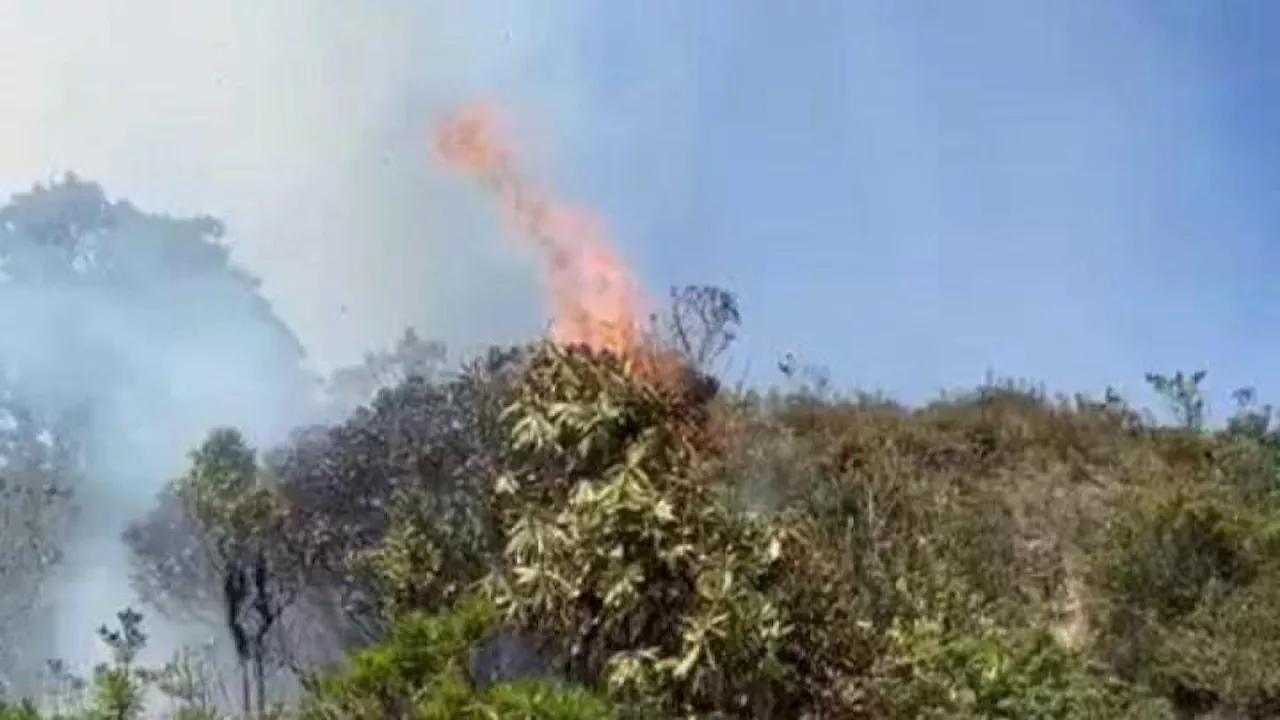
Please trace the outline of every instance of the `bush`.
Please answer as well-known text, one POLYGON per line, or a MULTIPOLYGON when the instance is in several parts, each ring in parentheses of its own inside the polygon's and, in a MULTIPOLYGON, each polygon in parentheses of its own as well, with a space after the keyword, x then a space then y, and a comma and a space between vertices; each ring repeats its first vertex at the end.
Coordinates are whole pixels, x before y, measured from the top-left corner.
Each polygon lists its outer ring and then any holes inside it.
MULTIPOLYGON (((371 639, 343 646, 344 660, 323 673, 310 672, 305 695, 283 718, 731 718, 860 720, 909 718, 1158 719, 1223 709, 1255 717, 1280 711, 1280 553, 1280 442, 1267 413, 1253 408, 1215 430, 1204 420, 1197 375, 1174 376, 1160 387, 1178 402, 1177 427, 1160 426, 1117 399, 1053 398, 1020 384, 993 384, 912 409, 868 395, 846 398, 808 388, 797 394, 724 393, 677 358, 645 349, 622 355, 542 342, 505 355, 500 372, 479 372, 438 385, 416 377, 378 395, 375 406, 276 467, 270 516, 289 519, 280 538, 258 525, 246 529, 304 582, 303 598, 331 614, 333 637, 371 639)), ((97 674, 98 710, 116 704, 115 718, 135 711, 138 682, 162 686, 159 675, 115 665, 97 674)), ((175 561, 166 542, 152 542, 150 561, 175 561)), ((208 712, 206 703, 186 702, 180 713, 208 712)))
POLYGON ((394 624, 391 637, 385 642, 352 655, 344 668, 320 679, 312 696, 305 701, 302 716, 314 720, 381 720, 387 718, 405 718, 409 720, 481 719, 560 720, 598 720, 611 717, 607 704, 587 691, 567 686, 550 678, 527 679, 480 688, 472 678, 470 665, 473 650, 496 630, 494 609, 486 600, 469 596, 452 611, 435 615, 413 614, 402 617, 394 624))
POLYGON ((943 588, 915 587, 916 610, 894 621, 872 671, 878 717, 892 718, 986 718, 1083 720, 1087 718, 1173 718, 1170 708, 1107 676, 1105 669, 1092 665, 1085 654, 1062 645, 1042 622, 1009 627, 990 615, 982 599, 957 582, 943 588))
POLYGON ((1147 684, 1192 709, 1223 707, 1254 714, 1274 712, 1280 707, 1280 670, 1271 659, 1280 649, 1280 592, 1279 515, 1274 504, 1247 502, 1239 489, 1217 485, 1190 485, 1159 492, 1139 493, 1131 506, 1117 514, 1096 557, 1102 606, 1097 641, 1100 651, 1122 677, 1147 684))

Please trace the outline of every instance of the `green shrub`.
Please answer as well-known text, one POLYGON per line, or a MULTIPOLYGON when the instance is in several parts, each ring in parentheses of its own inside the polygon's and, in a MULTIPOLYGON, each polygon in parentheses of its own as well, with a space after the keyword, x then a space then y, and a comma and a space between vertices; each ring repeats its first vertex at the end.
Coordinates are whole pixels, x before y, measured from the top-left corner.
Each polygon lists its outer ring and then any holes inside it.
POLYGON ((1220 485, 1186 485, 1168 490, 1138 492, 1130 505, 1116 513, 1095 556, 1095 582, 1100 592, 1096 643, 1100 653, 1122 677, 1154 688, 1191 712, 1222 706, 1254 714, 1280 707, 1280 667, 1273 661, 1280 649, 1280 591, 1280 544, 1276 544, 1279 515, 1272 504, 1258 501, 1238 488, 1220 485))
POLYGON ((1083 653, 1063 646, 1044 625, 1036 622, 1012 628, 989 615, 980 596, 965 591, 959 582, 932 591, 922 587, 917 612, 894 621, 872 672, 876 715, 888 718, 998 718, 1037 720, 1070 720, 1172 717, 1167 707, 1108 677, 1102 669, 1092 666, 1083 653))
POLYGON ((43 720, 45 716, 41 714, 35 704, 29 700, 25 700, 18 703, 0 703, 0 720, 43 720))
POLYGON ((432 615, 414 613, 398 619, 388 640, 351 656, 343 668, 320 679, 313 694, 303 702, 302 717, 312 720, 380 720, 391 717, 418 720, 474 719, 479 720, 599 720, 610 717, 606 704, 585 690, 563 686, 549 680, 526 680, 477 689, 468 674, 468 663, 472 650, 495 630, 493 607, 485 600, 470 595, 449 612, 432 615))

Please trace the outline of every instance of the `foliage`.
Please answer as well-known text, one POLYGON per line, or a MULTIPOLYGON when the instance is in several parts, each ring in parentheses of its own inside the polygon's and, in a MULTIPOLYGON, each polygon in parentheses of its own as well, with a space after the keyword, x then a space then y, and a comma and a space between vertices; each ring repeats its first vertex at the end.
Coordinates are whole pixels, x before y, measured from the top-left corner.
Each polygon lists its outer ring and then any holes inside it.
POLYGON ((715 500, 714 489, 698 465, 704 409, 682 389, 639 381, 626 360, 546 344, 534 356, 510 412, 517 463, 514 470, 502 476, 497 487, 507 533, 503 564, 488 583, 507 622, 538 635, 558 638, 573 679, 602 685, 629 704, 656 701, 656 710, 674 713, 738 712, 764 718, 775 709, 774 691, 787 671, 779 659, 787 631, 785 614, 773 594, 773 577, 785 562, 783 537, 766 524, 732 516, 715 500))
POLYGON ((382 611, 386 602, 427 607, 441 603, 486 572, 496 544, 488 492, 508 450, 499 417, 506 403, 521 351, 496 349, 452 373, 426 378, 411 371, 423 365, 413 357, 397 360, 406 379, 377 393, 372 401, 335 426, 306 429, 269 460, 286 507, 284 536, 309 559, 302 569, 309 602, 326 624, 341 630, 338 644, 344 650, 378 636, 383 628, 382 611), (396 576, 394 555, 422 555, 409 575, 396 576))
POLYGON ((34 702, 30 700, 24 700, 16 703, 0 703, 0 720, 42 720, 42 716, 34 702))
POLYGON ((218 699, 212 689, 216 682, 217 667, 209 658, 210 647, 200 649, 185 647, 175 652, 169 661, 159 669, 149 672, 149 679, 155 688, 168 699, 172 713, 177 720, 217 720, 216 706, 218 699))
POLYGON ((508 718, 534 720, 597 720, 610 717, 608 705, 588 692, 545 680, 528 680, 478 687, 469 674, 472 649, 495 629, 495 614, 490 604, 476 597, 461 599, 454 611, 433 615, 417 613, 400 617, 387 641, 353 655, 343 670, 324 677, 302 711, 303 718, 318 720, 336 719, 375 720, 391 717, 424 720, 508 718))
POLYGON ((1280 551, 1276 506, 1244 502, 1235 488, 1220 486, 1179 487, 1137 503, 1119 513, 1096 556, 1098 583, 1104 591, 1097 646, 1120 675, 1147 684, 1193 708, 1223 707, 1254 715, 1280 710, 1280 670, 1269 660, 1280 648, 1275 618, 1280 611, 1280 551))
POLYGON ((1271 713, 1280 687, 1268 658, 1275 654, 1279 446, 1269 410, 1240 393, 1237 413, 1218 429, 1208 422, 1197 376, 1174 375, 1157 388, 1180 408, 1176 426, 1159 425, 1115 396, 1054 398, 1021 383, 993 383, 912 409, 875 395, 721 393, 678 356, 623 356, 545 343, 493 355, 454 374, 409 375, 338 426, 299 435, 260 466, 235 434, 213 434, 171 494, 206 524, 200 538, 248 538, 267 543, 317 596, 364 599, 331 617, 370 628, 335 670, 311 672, 299 713, 315 718, 342 717, 1163 718, 1211 709, 1271 713))
POLYGON ((913 610, 892 621, 871 674, 879 716, 898 718, 1169 718, 1169 709, 1107 675, 1089 662, 1088 656, 1059 642, 1042 622, 1012 626, 997 619, 979 595, 965 590, 963 582, 953 582, 936 587, 917 585, 911 588, 913 610))
MULTIPOLYGON (((140 666, 141 617, 130 610, 103 637, 115 655, 88 678, 85 702, 55 703, 55 715, 135 718, 158 691, 175 717, 430 718, 1163 718, 1221 711, 1259 718, 1280 712, 1280 458, 1272 408, 1241 390, 1234 415, 1214 424, 1203 372, 1147 376, 1173 417, 1167 425, 1108 390, 1104 398, 1055 397, 1024 383, 994 381, 911 408, 878 395, 843 394, 788 355, 779 390, 724 389, 716 376, 741 320, 736 296, 713 287, 674 290, 670 313, 655 316, 648 344, 621 354, 545 342, 499 349, 452 368, 442 346, 409 332, 392 348, 332 375, 325 423, 295 430, 287 442, 259 453, 238 429, 214 428, 127 536, 141 598, 167 620, 207 627, 222 639, 205 656, 184 650, 162 669, 140 666), (209 689, 228 659, 240 682, 238 699, 214 698, 209 689)), ((86 297, 116 285, 139 317, 174 331, 155 343, 179 348, 178 323, 155 299, 171 292, 275 322, 248 279, 229 266, 214 220, 164 220, 106 200, 97 187, 73 180, 20 197, 1 213, 0 254, 14 274, 0 293, 81 283, 86 297), (182 285, 147 274, 163 266, 182 285)), ((0 641, 27 626, 73 515, 71 488, 102 459, 82 443, 105 401, 94 393, 37 398, 0 372, 2 483, 0 641)), ((121 348, 55 345, 56 356, 102 350, 104 384, 137 358, 121 348)), ((273 362, 299 355, 280 326, 264 334, 273 362)), ((0 718, 40 718, 41 704, 0 707, 0 718)), ((0 370, 25 361, 0 341, 0 370)))
MULTIPOLYGON (((13 195, 0 208, 0 301, 7 310, 0 318, 0 478, 5 510, 0 520, 0 574, 7 590, 0 598, 0 677, 7 692, 34 691, 53 638, 49 617, 58 602, 46 589, 71 546, 102 542, 101 527, 113 527, 121 515, 134 512, 128 496, 106 490, 157 472, 200 433, 211 417, 228 411, 228 401, 263 408, 270 404, 245 385, 269 389, 270 402, 297 407, 308 391, 301 344, 260 293, 257 279, 233 263, 221 223, 210 217, 183 218, 149 213, 127 201, 109 198, 101 186, 69 174, 13 195)), ((282 419, 261 412, 253 418, 265 432, 282 419)))
POLYGON ((131 609, 118 614, 120 629, 112 630, 104 626, 99 632, 101 638, 111 651, 112 662, 100 664, 94 671, 92 715, 103 720, 129 720, 140 717, 144 709, 143 688, 147 680, 147 675, 135 666, 138 654, 147 641, 141 629, 142 616, 131 609))
POLYGON ((282 625, 281 617, 295 602, 301 588, 300 557, 288 542, 280 542, 282 523, 279 500, 263 478, 255 452, 237 430, 224 428, 212 430, 203 445, 191 454, 191 472, 171 483, 162 496, 163 503, 144 525, 131 527, 125 536, 135 547, 135 558, 143 565, 133 579, 138 587, 161 608, 172 608, 175 601, 196 618, 200 609, 222 622, 214 626, 229 634, 233 651, 241 669, 241 702, 247 712, 253 694, 260 714, 267 708, 267 665, 278 656, 270 642, 282 625), (155 546, 146 543, 175 535, 181 540, 174 546, 155 546), (162 526, 168 533, 156 533, 156 526, 162 526))

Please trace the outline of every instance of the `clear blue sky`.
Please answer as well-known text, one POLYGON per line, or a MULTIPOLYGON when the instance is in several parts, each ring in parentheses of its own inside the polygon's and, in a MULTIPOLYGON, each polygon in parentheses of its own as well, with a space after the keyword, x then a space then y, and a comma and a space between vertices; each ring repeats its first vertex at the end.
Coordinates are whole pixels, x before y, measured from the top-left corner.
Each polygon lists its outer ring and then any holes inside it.
POLYGON ((862 0, 602 3, 578 34, 592 81, 591 112, 599 121, 577 139, 565 174, 574 191, 601 206, 653 287, 689 282, 724 283, 742 294, 747 336, 738 354, 761 380, 788 349, 830 368, 837 382, 885 388, 911 399, 980 380, 986 370, 1044 381, 1056 389, 1099 389, 1111 382, 1136 390, 1146 369, 1208 368, 1220 397, 1242 383, 1280 393, 1278 294, 1272 281, 1280 244, 1280 3, 1259 0, 1219 3, 1190 0, 929 1, 881 2, 862 0))

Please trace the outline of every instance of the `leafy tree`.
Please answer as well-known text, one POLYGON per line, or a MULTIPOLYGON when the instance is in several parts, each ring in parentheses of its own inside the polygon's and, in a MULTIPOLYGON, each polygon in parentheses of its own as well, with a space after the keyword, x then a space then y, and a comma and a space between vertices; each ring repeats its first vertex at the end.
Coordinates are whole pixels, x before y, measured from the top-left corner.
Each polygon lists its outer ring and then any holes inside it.
POLYGON ((401 384, 381 390, 370 405, 359 409, 337 426, 304 431, 270 460, 287 510, 285 534, 311 559, 305 566, 308 603, 328 627, 340 629, 339 645, 347 649, 379 638, 383 629, 383 611, 387 603, 423 610, 439 607, 487 571, 494 543, 487 492, 507 450, 500 418, 520 355, 518 350, 495 351, 466 365, 457 373, 429 378, 412 375, 401 384), (406 561, 416 554, 423 562, 397 575, 395 555, 406 561))
POLYGON ((165 618, 178 623, 197 624, 208 627, 221 627, 224 619, 221 570, 216 556, 211 555, 208 539, 203 536, 205 520, 197 516, 187 491, 188 479, 183 478, 166 484, 157 497, 154 507, 143 517, 130 524, 123 537, 131 551, 132 585, 142 599, 165 618))
POLYGON ((1153 389, 1167 404, 1174 415, 1176 422, 1185 429, 1196 431, 1202 429, 1207 418, 1207 402, 1202 386, 1203 381, 1207 376, 1207 371, 1200 370, 1188 374, 1181 371, 1168 375, 1157 373, 1147 373, 1146 379, 1153 389))
MULTIPOLYGON (((211 432, 203 445, 192 454, 190 473, 174 482, 164 497, 170 502, 158 508, 164 513, 181 512, 178 524, 163 525, 168 535, 155 532, 159 522, 153 515, 151 524, 133 527, 128 535, 143 562, 136 576, 137 583, 159 606, 178 601, 189 611, 219 612, 241 669, 241 702, 247 714, 256 698, 257 712, 264 713, 267 703, 267 666, 273 660, 271 638, 281 627, 281 618, 293 604, 301 590, 302 579, 297 556, 291 554, 289 544, 280 542, 282 524, 273 490, 263 482, 255 451, 236 430, 218 429, 211 432), (183 542, 168 548, 143 544, 158 537, 170 537, 185 530, 195 547, 183 542), (175 581, 193 581, 192 586, 174 585, 175 581)), ((172 521, 173 515, 164 515, 159 520, 172 521)))
MULTIPOLYGON (((260 294, 257 280, 232 264, 220 222, 208 217, 176 218, 144 212, 127 201, 110 199, 99 185, 70 175, 12 196, 0 209, 0 303, 21 310, 0 315, 0 472, 8 498, 0 565, 8 590, 0 601, 0 646, 7 654, 22 647, 22 656, 0 661, 0 668, 20 690, 32 690, 57 597, 43 591, 55 562, 76 548, 111 540, 117 518, 134 510, 132 496, 114 491, 121 482, 85 482, 108 476, 135 484, 166 473, 170 457, 208 428, 201 425, 229 408, 229 397, 254 408, 301 406, 311 383, 301 371, 302 347, 260 294)), ((261 420, 265 432, 284 418, 241 412, 241 420, 261 420)))
POLYGON ((628 359, 547 344, 534 353, 509 414, 516 457, 495 488, 504 511, 506 541, 502 564, 487 584, 506 622, 549 641, 564 661, 569 679, 603 686, 622 703, 662 713, 754 717, 794 716, 815 707, 809 687, 794 676, 801 649, 788 647, 794 630, 786 568, 792 562, 803 565, 785 528, 733 513, 722 503, 707 459, 709 406, 697 383, 673 385, 645 380, 628 359))
MULTIPOLYGON (((300 373, 301 345, 258 291, 258 280, 232 264, 220 222, 210 217, 178 218, 145 213, 126 201, 109 199, 100 186, 69 175, 59 181, 14 196, 0 211, 0 299, 25 311, 0 318, 0 361, 11 402, 54 421, 67 413, 89 413, 88 422, 110 409, 119 413, 117 392, 127 386, 134 402, 161 401, 176 390, 165 382, 192 381, 194 377, 174 377, 170 373, 201 371, 196 356, 200 351, 216 351, 220 361, 251 363, 271 387, 272 399, 296 404, 309 390, 309 379, 300 373), (165 364, 165 354, 176 355, 191 363, 165 364)), ((178 393, 215 392, 215 376, 200 375, 203 385, 192 383, 175 388, 178 393)))

